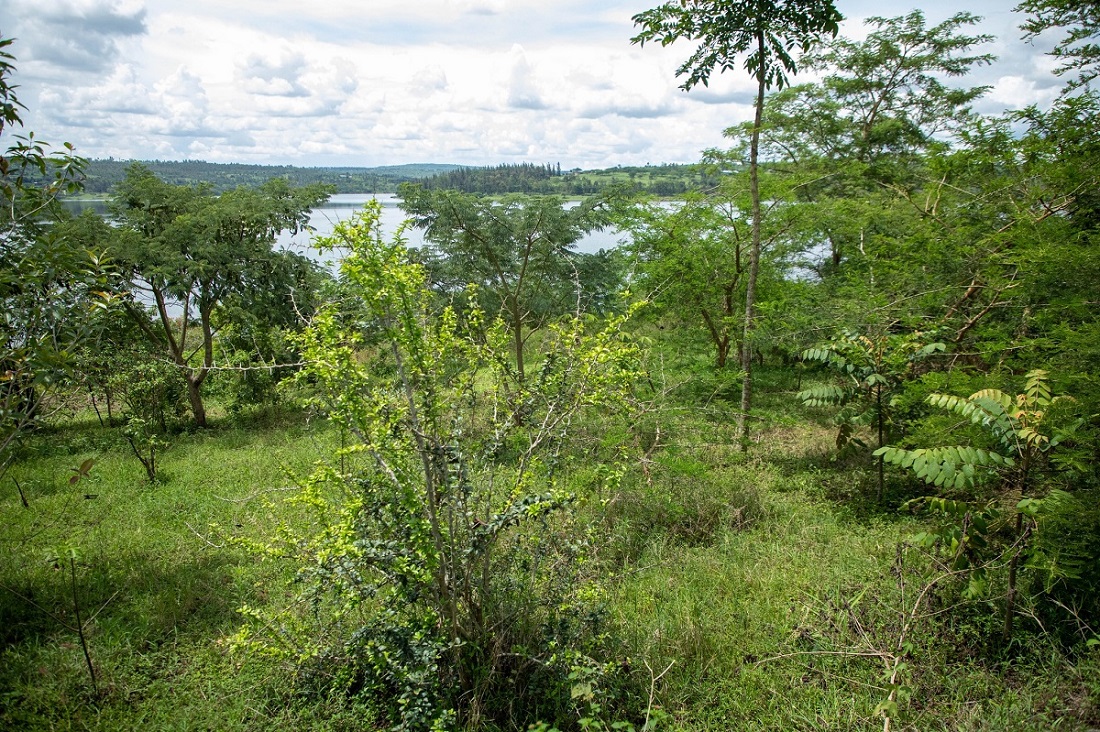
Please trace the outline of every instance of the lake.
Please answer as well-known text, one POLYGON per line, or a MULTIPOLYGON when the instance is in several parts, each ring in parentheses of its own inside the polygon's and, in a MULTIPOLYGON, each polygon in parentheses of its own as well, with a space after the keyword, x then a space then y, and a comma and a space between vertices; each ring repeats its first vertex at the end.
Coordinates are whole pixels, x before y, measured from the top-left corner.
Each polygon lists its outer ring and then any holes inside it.
MULTIPOLYGON (((332 232, 336 222, 349 218, 369 200, 377 199, 382 206, 381 226, 384 238, 388 240, 406 218, 399 206, 400 200, 393 194, 335 194, 321 207, 314 209, 310 218, 310 226, 314 228, 314 232, 303 231, 293 235, 285 232, 276 237, 279 247, 292 250, 318 260, 323 259, 310 244, 314 236, 327 236, 332 232)), ((589 233, 576 243, 577 252, 595 253, 602 249, 616 248, 627 235, 616 230, 607 229, 589 233)), ((106 203, 102 199, 65 200, 65 206, 74 213, 90 209, 106 215, 106 203)), ((411 227, 405 232, 409 245, 415 247, 424 246, 423 230, 411 227)))
MULTIPOLYGON (((369 200, 376 199, 382 206, 381 224, 383 237, 388 240, 406 218, 399 206, 399 199, 393 194, 336 194, 331 197, 327 203, 311 212, 310 223, 316 232, 300 232, 294 235, 285 232, 278 237, 277 242, 280 246, 317 258, 317 252, 309 245, 314 236, 326 236, 331 233, 336 222, 349 218, 369 200)), ((587 253, 595 253, 602 249, 611 249, 617 247, 626 235, 613 229, 608 229, 590 233, 577 242, 575 250, 587 253)), ((409 246, 416 247, 424 246, 423 229, 411 228, 406 231, 409 246)))

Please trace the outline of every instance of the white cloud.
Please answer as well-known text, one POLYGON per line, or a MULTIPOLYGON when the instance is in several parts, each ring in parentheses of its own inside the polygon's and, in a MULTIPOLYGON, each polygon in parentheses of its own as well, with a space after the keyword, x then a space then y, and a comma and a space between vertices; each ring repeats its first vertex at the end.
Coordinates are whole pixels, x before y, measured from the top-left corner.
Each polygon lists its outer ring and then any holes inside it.
POLYGON ((512 59, 507 101, 509 106, 520 109, 540 110, 546 108, 547 104, 543 101, 538 82, 534 77, 533 71, 521 46, 515 45, 512 50, 512 59))
POLYGON ((447 90, 449 85, 447 75, 442 66, 438 64, 433 64, 423 68, 416 74, 412 80, 412 84, 417 93, 424 95, 429 95, 438 92, 443 92, 447 90))
POLYGON ((265 96, 279 96, 302 97, 308 96, 309 92, 302 84, 300 80, 306 64, 305 58, 300 53, 292 53, 269 59, 259 54, 250 54, 237 68, 238 77, 244 89, 250 93, 265 96))
POLYGON ((26 0, 7 0, 10 4, 6 12, 0 11, 0 27, 19 38, 32 40, 22 58, 36 66, 39 73, 96 73, 110 69, 119 56, 122 44, 128 39, 144 35, 146 31, 146 10, 140 4, 120 2, 116 0, 48 0, 37 2, 26 0))
POLYGON ((460 12, 467 13, 485 15, 494 15, 499 14, 505 11, 507 4, 504 0, 448 0, 447 5, 451 5, 460 12))
POLYGON ((1005 109, 1018 110, 1034 104, 1045 106, 1054 100, 1058 94, 1059 89, 1055 87, 1040 88, 1039 84, 1033 79, 1028 79, 1018 75, 1000 76, 980 107, 993 110, 1005 109))
MULTIPOLYGON (((725 144, 720 131, 750 117, 753 81, 740 71, 714 76, 710 87, 680 92, 674 70, 691 51, 691 44, 631 46, 631 15, 645 8, 633 0, 559 0, 372 0, 368 11, 356 0, 334 0, 306 5, 288 0, 143 0, 0 0, 0 27, 21 37, 15 48, 29 126, 48 140, 71 139, 85 156, 146 157, 194 156, 212 159, 338 165, 369 165, 424 161, 490 164, 528 160, 586 167, 697 160, 702 149, 725 144)), ((975 0, 976 12, 989 5, 1004 61, 973 80, 996 87, 979 109, 987 111, 1049 101, 1060 86, 1042 49, 1021 44, 1013 25, 1019 20, 989 0, 975 0)), ((851 15, 882 13, 881 4, 852 0, 851 15)), ((942 1, 926 14, 933 23, 955 10, 942 1)))

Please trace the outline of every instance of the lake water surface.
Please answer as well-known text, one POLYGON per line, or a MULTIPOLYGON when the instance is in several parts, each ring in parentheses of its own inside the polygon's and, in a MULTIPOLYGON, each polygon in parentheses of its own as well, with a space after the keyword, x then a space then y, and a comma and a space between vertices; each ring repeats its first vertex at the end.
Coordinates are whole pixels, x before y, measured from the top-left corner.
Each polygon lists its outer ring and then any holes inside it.
MULTIPOLYGON (((399 207, 400 200, 393 194, 336 194, 331 197, 327 203, 313 211, 309 221, 315 232, 300 232, 294 235, 283 232, 276 241, 281 246, 317 259, 317 254, 311 245, 313 237, 330 235, 337 222, 349 218, 369 200, 376 199, 382 205, 381 224, 383 237, 388 240, 406 218, 405 213, 399 207)), ((595 253, 602 249, 611 249, 617 247, 625 235, 613 228, 590 233, 577 242, 575 249, 587 253, 595 253)), ((409 227, 405 233, 410 246, 419 247, 424 245, 423 230, 409 227)))
MULTIPOLYGON (((284 232, 277 237, 277 244, 317 260, 329 259, 318 254, 311 244, 313 237, 330 235, 336 223, 349 218, 368 201, 376 198, 382 206, 381 224, 383 237, 388 240, 406 218, 399 206, 400 200, 393 194, 335 194, 322 206, 314 209, 310 217, 310 225, 315 231, 301 231, 294 235, 284 232)), ((591 232, 578 241, 575 247, 578 252, 595 253, 602 249, 611 249, 618 246, 627 235, 612 229, 591 232)), ((106 216, 106 201, 96 199, 65 201, 66 208, 75 213, 90 209, 106 216)), ((409 227, 405 233, 410 246, 419 247, 424 245, 423 230, 409 227)))

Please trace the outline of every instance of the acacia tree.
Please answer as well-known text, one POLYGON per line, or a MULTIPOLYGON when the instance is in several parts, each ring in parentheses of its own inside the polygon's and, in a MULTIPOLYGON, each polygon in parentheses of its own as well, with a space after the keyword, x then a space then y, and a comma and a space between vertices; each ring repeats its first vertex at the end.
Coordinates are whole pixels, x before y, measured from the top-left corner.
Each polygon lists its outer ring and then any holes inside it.
POLYGON ((688 322, 702 322, 714 348, 715 368, 724 368, 743 328, 739 303, 742 297, 745 262, 743 256, 747 243, 735 206, 729 202, 718 203, 703 199, 690 199, 674 211, 656 204, 633 206, 623 213, 618 225, 631 232, 630 250, 637 258, 641 284, 652 302, 688 322))
POLYGON ((752 396, 752 339, 755 315, 755 299, 760 257, 762 216, 759 182, 759 141, 766 92, 773 87, 781 89, 788 84, 788 75, 797 72, 794 49, 807 51, 826 35, 836 36, 842 16, 831 0, 740 0, 733 2, 718 0, 684 0, 667 3, 634 16, 633 22, 643 30, 631 40, 641 45, 654 40, 665 47, 680 39, 701 41, 694 54, 677 69, 677 76, 688 76, 682 87, 686 92, 699 83, 708 84, 710 75, 716 67, 721 71, 732 70, 738 57, 744 56, 744 67, 757 81, 757 90, 749 159, 752 206, 752 241, 746 290, 742 366, 744 373, 739 429, 743 446, 747 449, 752 396))
POLYGON ((452 190, 427 190, 415 184, 401 187, 402 206, 418 227, 424 227, 429 267, 437 284, 452 291, 464 289, 470 283, 478 285, 486 296, 485 307, 492 312, 499 312, 511 331, 517 383, 522 386, 525 379, 524 346, 530 335, 554 316, 562 314, 571 302, 579 302, 582 268, 578 266, 578 253, 571 248, 583 235, 608 223, 598 199, 589 199, 570 209, 557 197, 511 195, 497 201, 452 190))
MULTIPOLYGON (((823 280, 840 274, 844 266, 865 257, 878 234, 893 235, 888 225, 899 216, 882 212, 892 206, 915 211, 930 191, 934 203, 939 192, 927 185, 946 182, 957 173, 941 170, 933 180, 929 153, 943 154, 948 140, 955 140, 974 125, 976 118, 969 106, 989 88, 950 85, 947 80, 967 74, 972 68, 990 63, 992 56, 971 51, 992 38, 963 32, 980 18, 963 12, 929 28, 919 10, 902 17, 867 19, 872 32, 862 42, 836 38, 808 57, 805 63, 826 74, 820 83, 791 87, 769 97, 765 111, 766 128, 761 141, 763 155, 775 163, 789 163, 805 181, 797 189, 807 227, 817 230, 804 238, 815 252, 812 267, 823 280)), ((726 132, 728 136, 746 137, 752 132, 746 124, 726 132)), ((901 229, 911 231, 911 223, 906 222, 901 229)))
POLYGON ((331 190, 322 184, 293 188, 283 179, 274 179, 256 189, 240 188, 215 196, 205 187, 174 186, 161 181, 148 169, 135 163, 115 192, 110 208, 119 223, 113 250, 127 277, 131 292, 153 303, 154 319, 150 320, 141 300, 131 297, 125 306, 151 343, 170 358, 186 381, 191 408, 198 427, 207 423, 201 388, 214 366, 215 336, 242 311, 258 316, 272 312, 275 302, 293 297, 296 289, 309 282, 311 263, 300 255, 273 249, 276 236, 285 229, 294 232, 308 225, 309 210, 326 200, 331 190))

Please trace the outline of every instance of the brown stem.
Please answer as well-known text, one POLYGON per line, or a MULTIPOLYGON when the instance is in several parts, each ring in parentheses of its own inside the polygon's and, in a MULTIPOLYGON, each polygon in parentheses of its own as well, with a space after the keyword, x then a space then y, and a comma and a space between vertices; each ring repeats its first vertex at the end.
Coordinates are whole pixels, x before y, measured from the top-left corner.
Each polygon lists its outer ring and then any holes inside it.
MULTIPOLYGON (((882 384, 876 385, 876 403, 878 435, 878 448, 883 447, 884 439, 884 417, 882 405, 882 384)), ((884 487, 884 456, 880 455, 878 459, 878 492, 877 499, 880 504, 882 502, 884 487)))
MULTIPOLYGON (((1005 644, 1009 641, 1012 633, 1017 587, 1017 572, 1019 559, 1024 547, 1023 540, 1014 553, 1009 563, 1008 586, 1004 616, 1002 640, 1005 644)), ((1018 511, 1016 518, 1016 532, 1019 537, 1023 530, 1023 513, 1018 511)))
POLYGON ((96 675, 88 647, 84 631, 84 624, 82 619, 78 600, 77 587, 75 564, 75 558, 70 557, 70 562, 73 604, 76 618, 76 631, 79 638, 86 662, 90 677, 94 695, 98 697, 99 693, 96 675))

